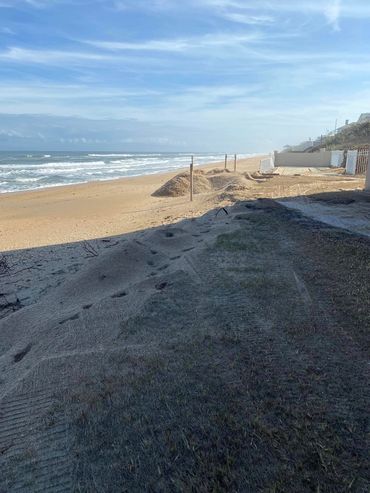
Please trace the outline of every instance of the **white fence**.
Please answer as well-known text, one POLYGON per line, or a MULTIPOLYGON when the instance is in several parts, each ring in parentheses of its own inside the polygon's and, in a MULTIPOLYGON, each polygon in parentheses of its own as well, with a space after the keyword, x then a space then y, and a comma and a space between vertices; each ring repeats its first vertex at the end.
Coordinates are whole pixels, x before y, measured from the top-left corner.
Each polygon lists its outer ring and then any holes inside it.
POLYGON ((331 156, 331 167, 341 167, 343 163, 344 159, 344 151, 332 151, 331 156))
POLYGON ((353 175, 357 174, 356 173, 357 160, 358 152, 357 150, 350 150, 347 152, 346 169, 346 174, 353 175))
POLYGON ((347 152, 346 169, 346 174, 353 175, 357 174, 359 175, 363 174, 367 174, 368 169, 369 157, 369 149, 366 147, 362 148, 355 150, 350 150, 347 152))
MULTIPOLYGON (((312 153, 286 152, 280 153, 276 152, 269 157, 261 160, 260 165, 260 173, 271 173, 277 167, 334 167, 336 168, 344 166, 344 151, 323 151, 312 153)), ((354 150, 348 150, 345 165, 346 174, 351 175, 362 174, 366 174, 366 189, 370 191, 370 168, 368 164, 370 159, 370 152, 367 146, 354 150)))

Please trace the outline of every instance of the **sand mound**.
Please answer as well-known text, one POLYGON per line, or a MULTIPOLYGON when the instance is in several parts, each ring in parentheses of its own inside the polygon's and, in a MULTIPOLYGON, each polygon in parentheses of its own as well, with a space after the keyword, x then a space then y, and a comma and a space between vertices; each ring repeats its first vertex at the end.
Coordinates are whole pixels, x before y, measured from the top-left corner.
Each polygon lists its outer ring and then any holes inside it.
MULTIPOLYGON (((228 170, 223 170, 216 169, 208 171, 206 174, 203 170, 196 170, 194 173, 194 193, 197 194, 213 191, 225 191, 230 192, 241 191, 249 189, 252 185, 251 181, 260 181, 252 179, 244 174, 232 173, 228 170)), ((168 181, 161 187, 153 193, 153 196, 158 197, 177 197, 189 194, 190 186, 190 180, 189 173, 185 172, 178 175, 168 181)))
POLYGON ((232 190, 230 191, 239 190, 244 190, 250 187, 248 181, 243 175, 237 174, 226 174, 224 175, 218 175, 210 177, 209 176, 209 180, 215 190, 227 190, 225 191, 232 190))
POLYGON ((251 188, 251 184, 248 181, 244 176, 235 176, 234 178, 225 189, 226 192, 231 192, 247 190, 247 189, 251 188))
POLYGON ((217 169, 212 169, 207 172, 207 175, 221 174, 226 173, 231 173, 231 171, 227 169, 223 169, 215 168, 217 169))
MULTIPOLYGON (((178 197, 187 195, 190 191, 190 176, 188 172, 177 175, 168 181, 161 187, 153 193, 153 196, 158 197, 178 197)), ((208 179, 204 176, 204 172, 201 170, 197 170, 194 174, 194 193, 197 194, 204 193, 212 190, 212 186, 208 179)))

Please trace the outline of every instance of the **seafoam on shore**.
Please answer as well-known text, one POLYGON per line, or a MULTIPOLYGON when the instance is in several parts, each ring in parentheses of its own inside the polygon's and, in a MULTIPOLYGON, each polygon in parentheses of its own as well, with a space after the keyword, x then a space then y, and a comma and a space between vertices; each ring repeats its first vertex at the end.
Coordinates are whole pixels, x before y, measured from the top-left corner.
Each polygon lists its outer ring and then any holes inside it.
MULTIPOLYGON (((124 153, 94 152, 90 153, 66 152, 31 153, 0 152, 0 193, 31 190, 49 187, 108 180, 166 172, 178 169, 188 165, 190 161, 190 153, 124 153)), ((196 164, 203 164, 217 162, 223 159, 225 155, 215 154, 197 154, 196 159, 196 164)), ((250 155, 240 155, 241 158, 254 156, 250 155)))

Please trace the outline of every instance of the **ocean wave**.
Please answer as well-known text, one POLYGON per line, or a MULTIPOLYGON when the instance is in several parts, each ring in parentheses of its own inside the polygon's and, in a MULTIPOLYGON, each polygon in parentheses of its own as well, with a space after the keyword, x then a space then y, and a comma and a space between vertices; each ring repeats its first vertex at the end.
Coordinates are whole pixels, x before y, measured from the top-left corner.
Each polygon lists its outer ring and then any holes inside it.
MULTIPOLYGON (((72 153, 32 154, 28 155, 19 153, 19 154, 1 155, 0 172, 1 177, 0 188, 0 193, 35 189, 95 181, 104 181, 126 177, 157 174, 163 172, 171 171, 188 166, 191 160, 191 153, 143 153, 139 154, 133 153, 72 153)), ((205 154, 194 155, 196 165, 223 161, 224 154, 209 153, 205 154)), ((239 154, 240 158, 255 156, 253 154, 239 154)))
POLYGON ((98 153, 100 154, 88 154, 89 157, 128 157, 135 156, 132 154, 102 154, 98 153))

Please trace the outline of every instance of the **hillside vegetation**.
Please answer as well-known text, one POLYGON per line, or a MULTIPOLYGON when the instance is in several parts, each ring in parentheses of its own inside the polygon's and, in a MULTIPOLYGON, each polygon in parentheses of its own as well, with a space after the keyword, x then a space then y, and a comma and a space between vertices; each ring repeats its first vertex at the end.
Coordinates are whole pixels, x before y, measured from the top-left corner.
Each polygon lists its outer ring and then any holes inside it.
POLYGON ((328 149, 339 148, 349 148, 355 146, 370 144, 370 121, 359 123, 354 123, 346 126, 339 130, 336 134, 332 136, 326 137, 325 144, 328 149))

